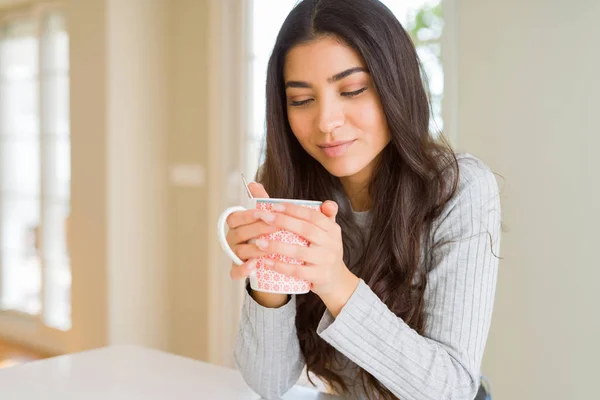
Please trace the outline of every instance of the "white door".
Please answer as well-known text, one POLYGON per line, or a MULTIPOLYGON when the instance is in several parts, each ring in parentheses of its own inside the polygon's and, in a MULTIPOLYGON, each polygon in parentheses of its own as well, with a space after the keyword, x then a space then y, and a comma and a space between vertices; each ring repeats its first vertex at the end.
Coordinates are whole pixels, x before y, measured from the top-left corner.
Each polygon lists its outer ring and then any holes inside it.
POLYGON ((67 232, 70 201, 69 67, 68 37, 65 18, 60 9, 34 6, 16 13, 0 15, 0 336, 55 353, 65 352, 66 336, 71 327, 71 304, 70 295, 71 275, 67 239, 67 232))

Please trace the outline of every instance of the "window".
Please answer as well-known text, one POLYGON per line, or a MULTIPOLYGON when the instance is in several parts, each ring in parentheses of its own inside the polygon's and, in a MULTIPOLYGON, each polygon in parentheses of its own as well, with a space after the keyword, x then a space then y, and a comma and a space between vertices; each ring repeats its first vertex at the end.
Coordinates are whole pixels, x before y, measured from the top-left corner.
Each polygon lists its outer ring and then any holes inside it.
POLYGON ((40 317, 45 325, 62 330, 70 330, 70 288, 71 276, 67 245, 67 231, 70 201, 69 68, 68 37, 63 15, 55 10, 7 17, 0 27, 0 307, 0 312, 10 312, 40 317))
MULTIPOLYGON (((253 176, 259 164, 265 131, 265 91, 267 63, 278 32, 285 18, 298 0, 254 0, 249 8, 252 39, 248 51, 248 63, 251 79, 248 85, 251 100, 248 106, 250 117, 247 141, 248 145, 246 163, 246 170, 250 176, 253 176)), ((443 83, 444 79, 441 60, 441 36, 443 25, 441 0, 381 0, 393 12, 412 37, 418 52, 427 79, 432 109, 432 121, 431 128, 434 134, 443 129, 442 113, 443 83)))
POLYGON ((441 58, 441 38, 443 26, 442 5, 442 0, 383 0, 382 2, 393 12, 408 32, 414 42, 423 69, 425 81, 431 103, 431 113, 430 128, 434 135, 443 130, 442 104, 444 85, 444 77, 441 58))

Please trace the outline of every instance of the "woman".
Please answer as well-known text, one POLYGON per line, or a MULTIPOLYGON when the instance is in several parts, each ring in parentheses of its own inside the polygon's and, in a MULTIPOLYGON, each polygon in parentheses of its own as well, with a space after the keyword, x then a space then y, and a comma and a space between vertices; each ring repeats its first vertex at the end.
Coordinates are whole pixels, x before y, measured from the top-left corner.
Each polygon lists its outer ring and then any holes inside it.
POLYGON ((376 0, 303 0, 291 11, 280 31, 268 65, 266 158, 252 189, 254 196, 324 200, 321 212, 285 204, 275 215, 249 211, 234 213, 229 218, 228 243, 246 264, 232 267, 231 277, 243 280, 254 267, 255 257, 278 252, 306 262, 303 267, 274 263, 272 269, 311 281, 313 286, 310 294, 292 296, 255 292, 247 288, 235 358, 247 383, 265 398, 278 398, 295 384, 304 366, 337 393, 356 398, 447 399, 473 399, 480 385, 480 366, 490 324, 497 274, 500 227, 500 210, 497 184, 491 171, 479 160, 468 154, 455 155, 448 146, 432 139, 429 129, 430 112, 416 53, 411 40, 390 11, 376 0), (254 239, 278 229, 289 229, 307 238, 312 244, 305 248, 254 239))

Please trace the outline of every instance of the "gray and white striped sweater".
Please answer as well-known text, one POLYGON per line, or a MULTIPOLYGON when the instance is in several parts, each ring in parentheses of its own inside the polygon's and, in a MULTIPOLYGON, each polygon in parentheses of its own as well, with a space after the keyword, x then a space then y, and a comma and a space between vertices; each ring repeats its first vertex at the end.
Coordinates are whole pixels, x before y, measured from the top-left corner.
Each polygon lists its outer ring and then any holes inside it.
MULTIPOLYGON (((388 309, 362 280, 336 319, 326 310, 316 332, 337 350, 339 363, 348 366, 341 372, 352 391, 352 398, 366 398, 356 377, 359 367, 369 372, 396 396, 403 400, 473 399, 480 384, 480 367, 491 320, 497 277, 500 235, 500 205, 498 187, 494 175, 483 162, 468 154, 458 154, 459 185, 456 193, 432 227, 433 243, 443 243, 434 247, 433 264, 427 267, 427 286, 424 294, 426 326, 423 336, 418 334, 388 309)), ((243 307, 234 359, 242 375, 251 388, 266 399, 278 399, 296 383, 305 365, 299 347, 295 326, 296 303, 294 295, 286 305, 276 309, 263 308, 246 293, 243 307)), ((368 228, 368 213, 356 213, 357 221, 368 228)))

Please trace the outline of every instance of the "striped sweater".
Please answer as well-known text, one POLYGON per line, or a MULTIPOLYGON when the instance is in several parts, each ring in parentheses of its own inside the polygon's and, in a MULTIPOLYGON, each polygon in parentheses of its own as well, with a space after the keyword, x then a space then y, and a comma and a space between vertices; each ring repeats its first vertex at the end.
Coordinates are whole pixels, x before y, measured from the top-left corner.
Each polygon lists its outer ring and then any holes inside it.
MULTIPOLYGON (((433 225, 431 233, 434 245, 431 265, 427 265, 427 286, 424 294, 426 327, 422 336, 393 314, 363 280, 335 319, 327 310, 321 318, 317 334, 334 347, 340 364, 345 366, 341 373, 351 390, 351 398, 362 399, 367 398, 356 378, 359 368, 368 371, 396 396, 403 400, 474 399, 480 383, 480 367, 491 320, 497 277, 500 234, 500 206, 498 188, 494 175, 483 162, 468 154, 458 154, 459 182, 457 191, 433 225)), ((276 309, 263 308, 246 293, 243 307, 235 353, 236 364, 248 385, 266 399, 278 399, 296 383, 305 365, 299 346, 295 326, 296 302, 295 296, 285 305, 276 309)), ((369 214, 364 212, 355 214, 358 223, 368 229, 369 214)))

